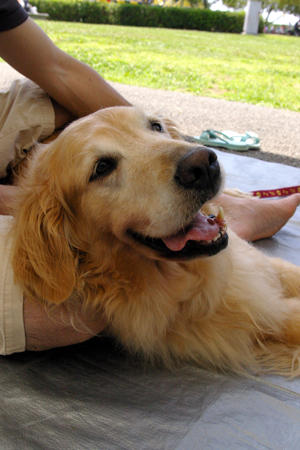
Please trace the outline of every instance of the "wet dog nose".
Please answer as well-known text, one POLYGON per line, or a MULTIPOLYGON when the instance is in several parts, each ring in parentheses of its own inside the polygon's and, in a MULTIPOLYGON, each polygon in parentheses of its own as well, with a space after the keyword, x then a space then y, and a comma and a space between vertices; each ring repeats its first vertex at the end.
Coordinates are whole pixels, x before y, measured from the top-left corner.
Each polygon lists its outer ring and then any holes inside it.
POLYGON ((194 149, 180 160, 175 175, 175 180, 186 188, 191 188, 199 190, 208 189, 213 189, 216 183, 218 184, 220 179, 220 167, 215 152, 209 148, 203 147, 199 147, 194 149))

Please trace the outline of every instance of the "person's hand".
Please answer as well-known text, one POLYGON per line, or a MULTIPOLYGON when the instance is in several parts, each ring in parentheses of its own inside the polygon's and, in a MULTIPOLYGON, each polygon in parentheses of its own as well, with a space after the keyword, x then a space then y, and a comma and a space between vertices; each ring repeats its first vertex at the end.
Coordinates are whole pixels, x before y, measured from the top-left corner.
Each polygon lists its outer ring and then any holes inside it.
POLYGON ((101 332, 106 328, 107 324, 104 317, 91 319, 83 316, 78 317, 74 312, 74 317, 62 307, 56 307, 48 312, 37 302, 31 301, 24 299, 24 322, 25 330, 26 350, 33 351, 41 351, 53 348, 71 345, 83 342, 95 336, 101 332))

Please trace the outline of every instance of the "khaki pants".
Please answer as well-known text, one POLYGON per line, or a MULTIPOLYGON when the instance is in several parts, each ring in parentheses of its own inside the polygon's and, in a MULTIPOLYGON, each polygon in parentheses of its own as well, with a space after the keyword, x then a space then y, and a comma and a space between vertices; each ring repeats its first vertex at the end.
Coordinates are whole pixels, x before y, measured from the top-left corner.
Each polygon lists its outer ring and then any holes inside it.
MULTIPOLYGON (((51 101, 47 94, 30 80, 15 80, 10 88, 0 91, 0 178, 6 177, 8 170, 16 165, 26 154, 36 142, 44 139, 52 134, 54 130, 54 112, 51 101)), ((25 350, 25 336, 23 316, 23 294, 20 288, 14 284, 14 276, 10 260, 11 246, 11 239, 8 234, 13 220, 11 216, 0 216, 0 355, 7 355, 25 350)))
POLYGON ((10 261, 11 243, 11 239, 8 235, 12 224, 13 218, 9 216, 0 216, 0 303, 0 355, 7 355, 17 352, 21 352, 25 350, 25 335, 23 317, 23 295, 22 291, 18 286, 14 284, 14 276, 10 261))
POLYGON ((41 141, 52 134, 54 130, 54 112, 50 98, 44 91, 28 79, 14 81, 10 88, 0 91, 0 178, 7 176, 7 170, 13 167, 25 157, 27 153, 37 141, 41 141))

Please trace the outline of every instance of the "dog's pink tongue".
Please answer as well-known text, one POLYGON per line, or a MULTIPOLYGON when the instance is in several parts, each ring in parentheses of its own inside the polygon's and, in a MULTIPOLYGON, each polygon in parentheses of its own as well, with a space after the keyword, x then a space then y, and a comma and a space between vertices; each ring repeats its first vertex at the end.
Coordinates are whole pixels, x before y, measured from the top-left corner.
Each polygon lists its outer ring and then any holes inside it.
POLYGON ((193 221, 192 227, 186 232, 183 230, 176 234, 162 239, 165 244, 170 250, 175 251, 179 251, 183 249, 186 244, 187 240, 203 241, 207 241, 211 240, 217 236, 219 232, 219 225, 215 218, 208 217, 200 212, 198 212, 193 221))

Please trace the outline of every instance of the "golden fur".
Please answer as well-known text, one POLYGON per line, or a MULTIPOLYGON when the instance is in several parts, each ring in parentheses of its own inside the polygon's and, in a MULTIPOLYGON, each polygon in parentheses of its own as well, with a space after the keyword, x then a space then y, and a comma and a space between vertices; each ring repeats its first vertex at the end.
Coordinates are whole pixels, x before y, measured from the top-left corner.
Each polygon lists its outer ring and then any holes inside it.
MULTIPOLYGON (((195 207, 193 198, 173 186, 174 169, 182 157, 195 148, 195 144, 184 142, 170 122, 156 117, 150 118, 136 108, 109 108, 73 123, 53 142, 36 152, 21 182, 20 194, 16 206, 14 233, 13 266, 17 283, 24 289, 25 296, 47 304, 76 304, 95 314, 105 313, 109 322, 108 330, 124 347, 151 360, 160 360, 169 365, 183 361, 209 368, 242 372, 246 370, 262 370, 294 376, 300 373, 299 357, 300 343, 300 269, 286 262, 267 257, 229 231, 229 246, 214 256, 178 261, 162 257, 153 250, 135 241, 127 232, 129 228, 145 236, 156 238, 174 234, 191 219, 195 207), (93 180, 96 164, 106 156, 117 162, 117 167, 105 176, 93 180), (157 122, 163 126, 163 132, 150 125, 157 122)), ((204 208, 213 210, 213 204, 209 201, 204 208)))

